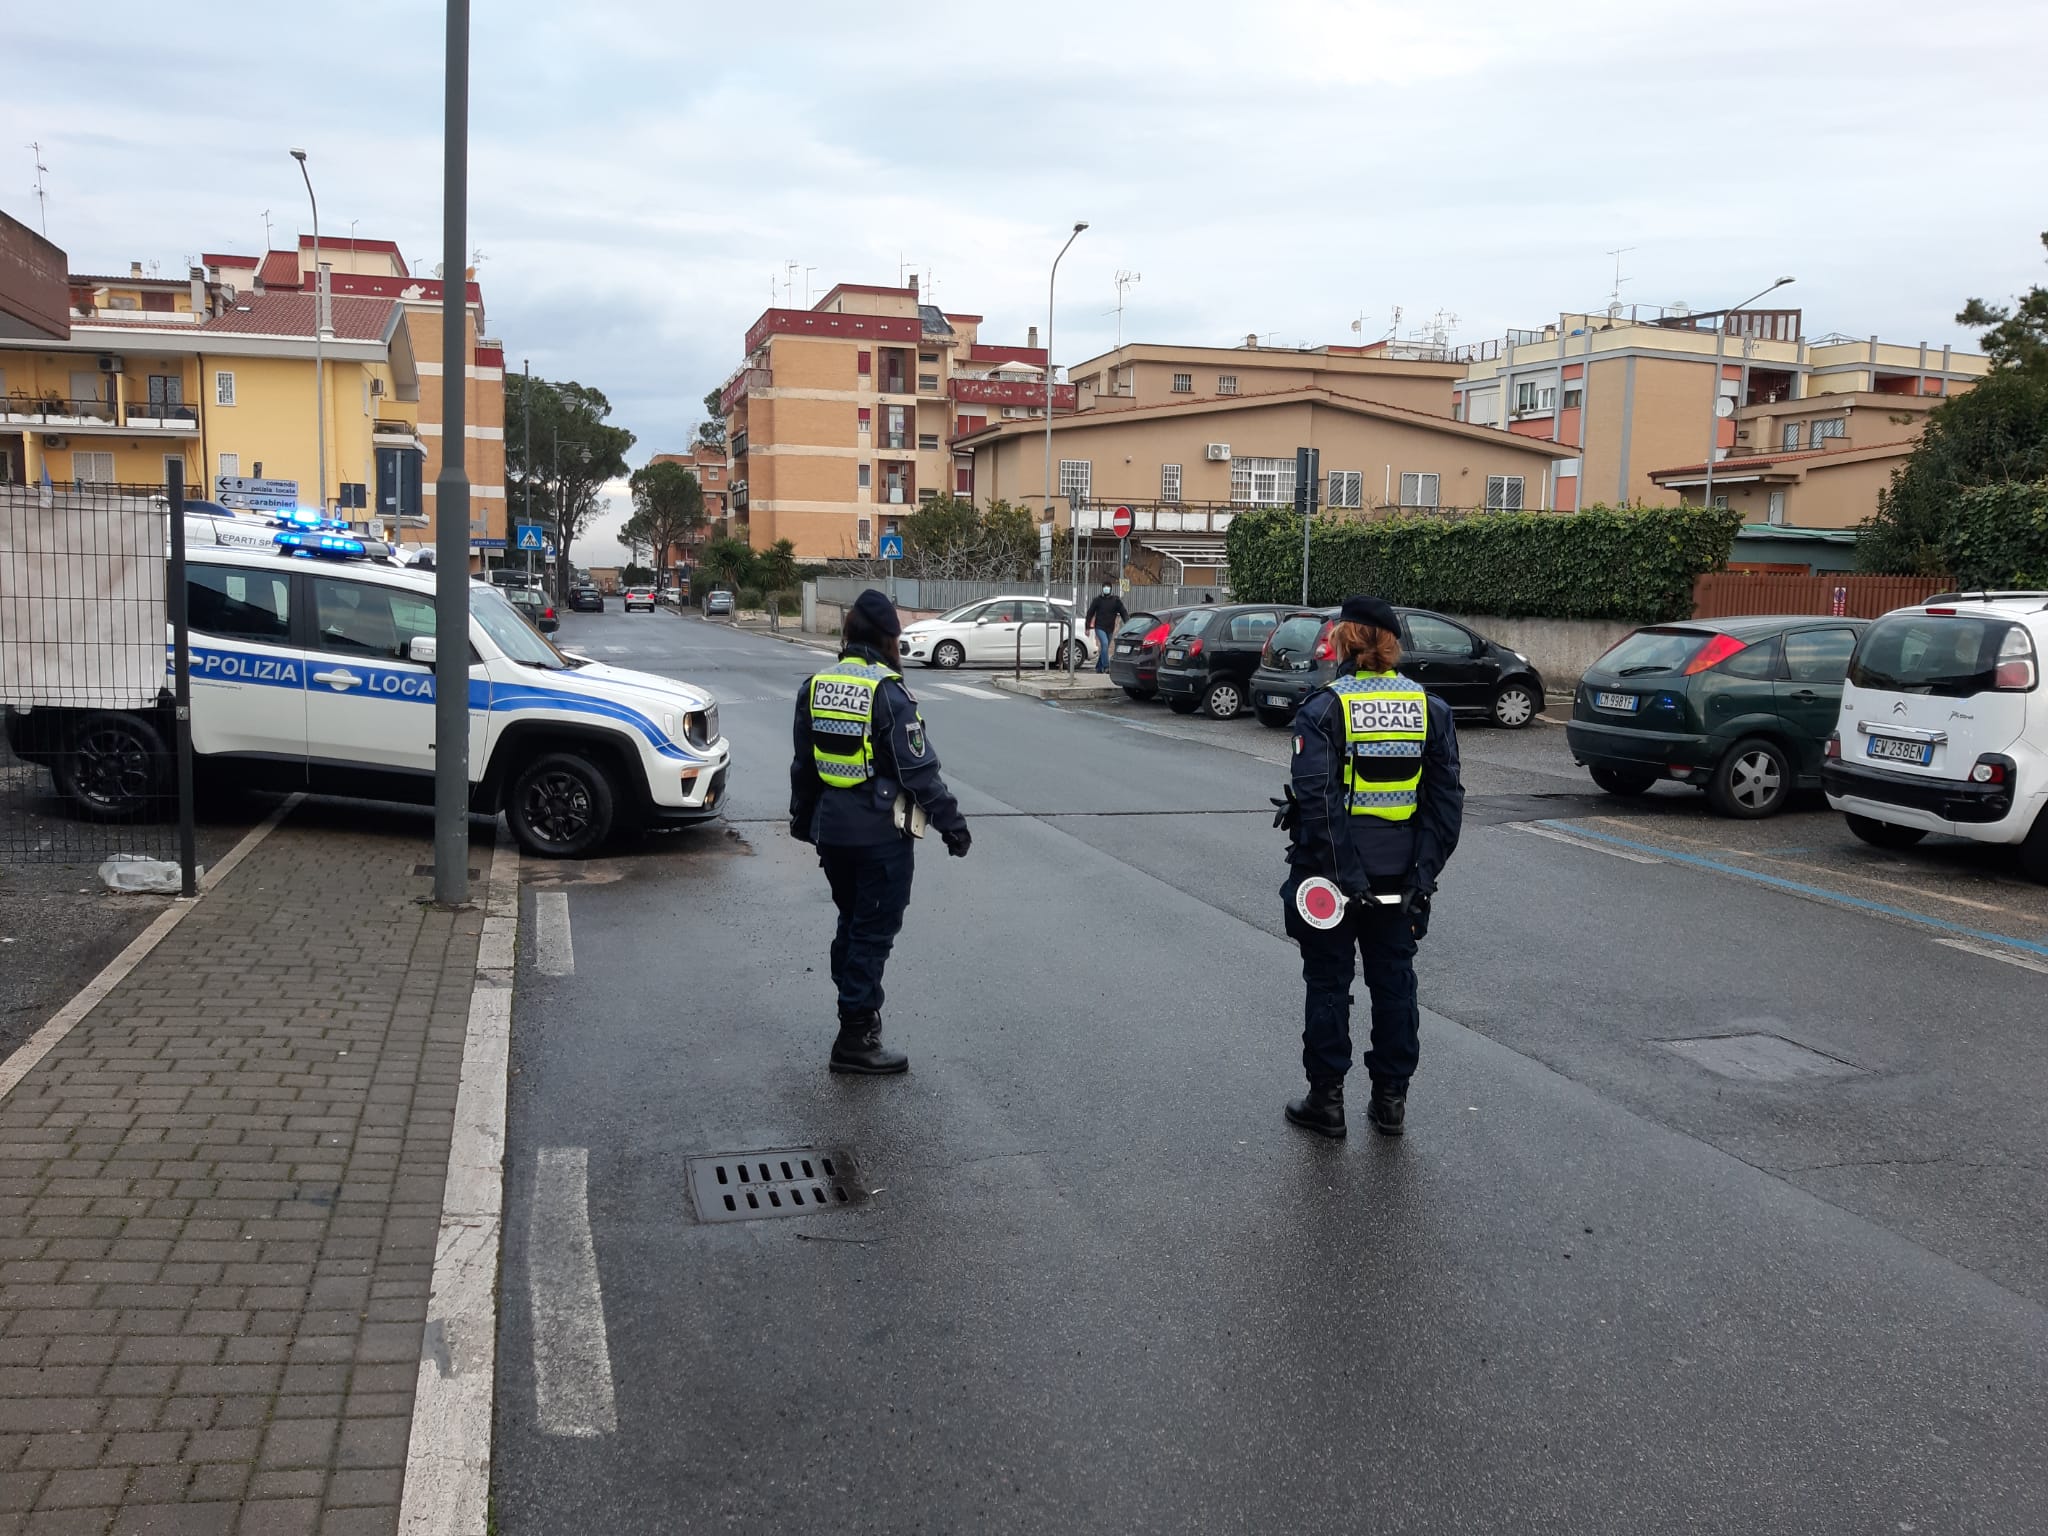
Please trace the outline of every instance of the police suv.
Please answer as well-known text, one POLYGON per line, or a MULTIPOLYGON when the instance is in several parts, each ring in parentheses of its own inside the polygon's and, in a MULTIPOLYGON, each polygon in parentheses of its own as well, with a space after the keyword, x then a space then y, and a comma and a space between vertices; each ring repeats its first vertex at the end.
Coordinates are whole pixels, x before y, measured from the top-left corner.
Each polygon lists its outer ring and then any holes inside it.
MULTIPOLYGON (((431 803, 434 762, 435 577, 375 559, 384 549, 308 512, 272 519, 187 518, 193 745, 199 783, 431 803)), ((534 855, 579 858, 624 826, 712 819, 722 801, 730 753, 711 693, 667 678, 607 666, 558 650, 489 585, 470 583, 469 684, 471 811, 492 816, 502 809, 519 844, 534 855)), ((144 710, 9 709, 6 733, 17 756, 51 768, 61 790, 83 813, 99 819, 133 818, 157 803, 171 776, 172 716, 167 700, 144 710)))
POLYGON ((1830 805, 1846 814, 1851 832, 1868 843, 1895 850, 1911 846, 1932 832, 2018 848, 2022 868, 2033 878, 2048 883, 2048 690, 2043 690, 2042 661, 2048 650, 2048 591, 1946 594, 1884 616, 1862 632, 1850 661, 1836 731, 1828 742, 1821 777, 1830 805))

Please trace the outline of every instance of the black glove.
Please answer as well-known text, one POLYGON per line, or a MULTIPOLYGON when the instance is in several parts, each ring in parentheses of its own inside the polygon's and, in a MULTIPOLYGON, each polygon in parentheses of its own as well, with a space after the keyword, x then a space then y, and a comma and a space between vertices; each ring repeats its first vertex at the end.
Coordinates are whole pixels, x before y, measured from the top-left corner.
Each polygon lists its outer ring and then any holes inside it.
POLYGON ((1291 784, 1283 787, 1283 798, 1273 798, 1269 801, 1277 810, 1272 824, 1275 829, 1291 831, 1299 820, 1299 802, 1291 784))
POLYGON ((1412 935, 1418 942, 1425 938, 1430 924, 1432 891, 1411 887, 1403 891, 1401 910, 1409 921, 1412 935))
POLYGON ((812 842, 810 827, 811 817, 807 815, 793 815, 790 820, 789 833, 794 840, 804 843, 812 842))
POLYGON ((942 839, 950 856, 958 858, 966 857, 971 846, 973 836, 965 825, 958 828, 941 832, 942 839))

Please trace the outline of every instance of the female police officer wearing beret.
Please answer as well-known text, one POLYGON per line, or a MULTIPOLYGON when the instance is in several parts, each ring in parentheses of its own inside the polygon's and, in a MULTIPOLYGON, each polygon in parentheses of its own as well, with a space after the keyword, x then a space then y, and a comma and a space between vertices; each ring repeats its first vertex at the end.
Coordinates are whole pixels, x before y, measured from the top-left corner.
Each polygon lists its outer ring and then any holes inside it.
POLYGON ((946 785, 916 704, 900 677, 900 619, 886 595, 869 588, 845 614, 839 662, 810 678, 798 696, 795 713, 790 833, 816 846, 840 917, 829 957, 838 996, 839 1030, 828 1063, 834 1073, 887 1074, 907 1071, 908 1057, 881 1045, 882 975, 910 897, 913 863, 911 803, 937 828, 950 856, 965 857, 972 842, 965 820, 946 785))
POLYGON ((1373 1086, 1366 1118, 1383 1135, 1403 1134, 1406 1087, 1417 1063, 1419 1017, 1412 957, 1428 925, 1430 896, 1461 835, 1463 797, 1455 732, 1447 705, 1394 671, 1400 654, 1399 621, 1393 609, 1379 598, 1347 597, 1331 641, 1343 664, 1336 679, 1304 700, 1296 715, 1289 803, 1281 819, 1292 827, 1288 880, 1282 889, 1287 931, 1300 945, 1306 993, 1302 1052, 1309 1093, 1285 1107, 1289 1121, 1328 1137, 1344 1136, 1343 1080, 1353 1060, 1349 1019, 1355 946, 1371 997, 1371 1046, 1364 1061, 1373 1086), (1332 881, 1346 900, 1341 921, 1327 929, 1308 923, 1296 905, 1297 890, 1311 875, 1332 881))

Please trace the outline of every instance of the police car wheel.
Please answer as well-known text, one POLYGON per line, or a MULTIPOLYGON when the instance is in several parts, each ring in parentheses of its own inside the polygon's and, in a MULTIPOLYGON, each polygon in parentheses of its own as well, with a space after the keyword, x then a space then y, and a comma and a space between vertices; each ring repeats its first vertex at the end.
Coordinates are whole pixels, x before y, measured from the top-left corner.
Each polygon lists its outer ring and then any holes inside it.
POLYGON ((505 802, 508 824, 525 851, 538 857, 578 858, 594 851, 609 837, 613 826, 615 795, 609 775, 590 760, 576 753, 560 752, 539 756, 519 773, 505 802))
POLYGON ((1243 695, 1241 689, 1233 682, 1217 682, 1210 686, 1202 700, 1202 709, 1213 718, 1223 720, 1235 718, 1243 709, 1243 695))
POLYGON ((164 813, 172 809, 164 802, 169 790, 170 756, 162 736, 146 719, 110 712, 88 715, 74 727, 55 770, 59 791, 85 816, 100 821, 132 821, 153 811, 164 813))
POLYGON ((964 662, 965 656, 964 649, 957 641, 947 640, 939 643, 935 648, 932 655, 932 662, 935 666, 945 669, 958 669, 964 662))

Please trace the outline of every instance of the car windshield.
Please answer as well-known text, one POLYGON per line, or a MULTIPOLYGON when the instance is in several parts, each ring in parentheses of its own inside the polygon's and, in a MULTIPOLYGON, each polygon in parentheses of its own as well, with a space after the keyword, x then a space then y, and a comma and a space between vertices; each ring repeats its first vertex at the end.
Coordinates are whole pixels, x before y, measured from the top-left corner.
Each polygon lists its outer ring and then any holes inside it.
POLYGON ((1709 632, 1691 629, 1651 628, 1636 631, 1604 655, 1597 664, 1599 670, 1623 677, 1677 671, 1683 668, 1710 638, 1709 632))
POLYGON ((981 608, 987 600, 977 600, 956 608, 940 616, 938 622, 946 623, 968 622, 981 608))
POLYGON ((1879 619, 1866 630, 1854 652, 1848 675, 1850 683, 1861 688, 1945 697, 1969 697, 1992 687, 2002 645, 2015 626, 2012 621, 1988 616, 1949 616, 1901 614, 1879 619))
POLYGON ((1169 636, 1170 640, 1188 639, 1203 633, 1216 612, 1212 607, 1193 611, 1181 617, 1175 625, 1169 636))
POLYGON ((1273 632, 1267 644, 1275 656, 1285 653, 1306 654, 1312 650, 1325 621, 1318 615, 1297 615, 1284 620, 1273 632))
POLYGON ((480 627, 509 659, 522 665, 551 670, 573 669, 574 663, 534 629, 531 625, 496 588, 478 586, 471 589, 471 614, 480 627))

